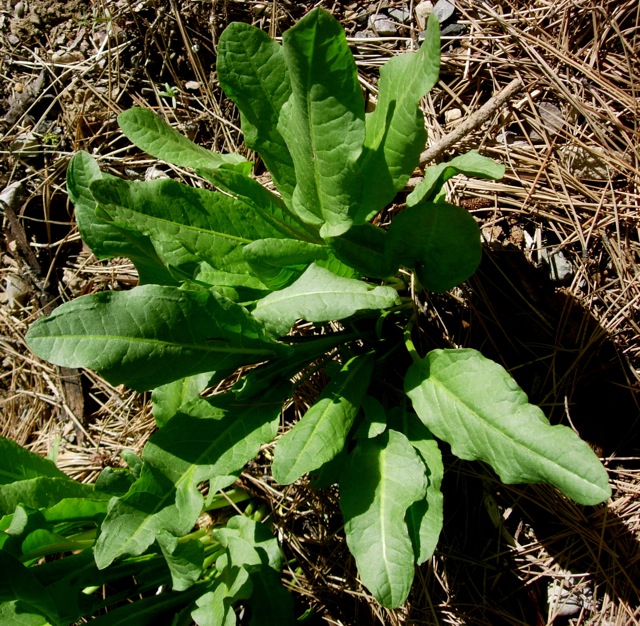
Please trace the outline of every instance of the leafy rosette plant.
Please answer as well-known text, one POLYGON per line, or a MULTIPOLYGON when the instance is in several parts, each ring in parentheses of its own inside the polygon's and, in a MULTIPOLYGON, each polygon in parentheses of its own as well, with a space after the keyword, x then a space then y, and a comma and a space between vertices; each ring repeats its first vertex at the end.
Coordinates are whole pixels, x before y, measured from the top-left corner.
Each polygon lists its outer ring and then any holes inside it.
MULTIPOLYGON (((364 585, 387 607, 398 607, 408 597, 416 566, 432 556, 442 527, 442 440, 462 459, 484 461, 506 483, 549 483, 580 504, 595 505, 611 495, 606 471, 587 444, 566 426, 552 425, 501 366, 470 349, 435 349, 420 355, 410 333, 421 317, 408 288, 447 292, 473 274, 481 258, 481 231, 467 210, 445 202, 443 184, 455 174, 499 179, 504 169, 474 151, 430 169, 385 230, 371 221, 396 198, 417 166, 427 139, 420 101, 438 81, 440 49, 438 22, 431 16, 421 49, 392 58, 381 68, 376 109, 366 114, 356 66, 340 24, 328 13, 316 8, 282 36, 282 46, 254 26, 232 23, 219 39, 217 70, 221 86, 239 109, 246 146, 262 158, 275 188, 262 186, 251 176, 252 164, 237 154, 216 154, 191 143, 149 110, 135 108, 119 115, 121 129, 136 146, 159 159, 194 170, 216 189, 191 188, 174 180, 127 181, 102 172, 89 154, 77 153, 68 167, 68 186, 82 237, 98 258, 129 257, 139 272, 140 285, 128 291, 96 293, 66 303, 32 326, 26 340, 38 356, 64 366, 94 368, 112 383, 152 391, 153 407, 158 429, 145 446, 138 478, 109 502, 93 552, 99 571, 160 547, 168 562, 217 492, 231 487, 246 463, 277 436, 282 408, 302 379, 323 370, 329 382, 305 415, 274 443, 272 473, 277 482, 288 485, 308 474, 320 486, 338 483, 346 537, 364 585), (229 391, 208 397, 201 392, 236 373, 238 381, 229 391), (305 333, 294 332, 297 321, 307 321, 305 333)), ((235 623, 232 612, 216 613, 221 598, 244 598, 225 566, 243 557, 233 538, 245 530, 227 536, 227 560, 214 565, 227 574, 202 587, 192 618, 200 625, 235 623)), ((278 564, 263 554, 253 557, 257 568, 278 564)))

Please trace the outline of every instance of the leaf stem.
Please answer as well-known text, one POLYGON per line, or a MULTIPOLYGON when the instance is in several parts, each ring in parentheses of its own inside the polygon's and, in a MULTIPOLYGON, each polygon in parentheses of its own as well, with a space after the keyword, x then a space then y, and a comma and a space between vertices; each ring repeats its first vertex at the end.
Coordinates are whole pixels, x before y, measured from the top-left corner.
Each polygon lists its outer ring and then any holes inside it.
POLYGON ((412 330, 415 323, 415 316, 412 316, 406 326, 404 332, 404 340, 407 350, 411 356, 412 360, 416 363, 422 361, 417 351, 414 343, 412 337, 412 330))

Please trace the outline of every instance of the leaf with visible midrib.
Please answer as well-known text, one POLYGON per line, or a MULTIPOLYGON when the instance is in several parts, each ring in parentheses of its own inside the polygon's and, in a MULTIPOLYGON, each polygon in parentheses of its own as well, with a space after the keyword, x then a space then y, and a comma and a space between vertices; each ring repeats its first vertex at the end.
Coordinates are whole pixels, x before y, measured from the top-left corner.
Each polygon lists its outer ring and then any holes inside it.
POLYGON ((396 304, 398 296, 394 288, 383 286, 373 286, 369 283, 349 278, 340 277, 314 263, 289 287, 272 293, 257 302, 253 315, 280 336, 285 335, 298 318, 313 322, 319 322, 343 319, 363 310, 385 309, 396 304))
POLYGON ((226 154, 216 153, 195 144, 177 131, 151 110, 140 107, 135 107, 121 113, 118 117, 118 123, 124 134, 129 139, 138 147, 152 156, 176 165, 198 169, 203 168, 214 169, 220 167, 232 167, 248 174, 251 170, 251 165, 245 158, 238 154, 226 154))
POLYGON ((364 140, 364 101, 358 80, 355 62, 347 44, 344 31, 337 20, 328 13, 318 8, 313 10, 283 35, 283 51, 291 83, 292 94, 282 109, 278 128, 284 137, 293 159, 297 185, 293 193, 292 208, 301 219, 320 228, 321 237, 337 236, 347 231, 352 222, 352 216, 361 194, 362 179, 354 174, 354 166, 361 153, 364 140))
POLYGON ((48 317, 39 319, 28 331, 26 339, 31 349, 42 358, 67 367, 88 367, 98 371, 113 384, 124 383, 137 390, 150 389, 179 378, 207 371, 233 369, 246 364, 259 362, 288 351, 285 347, 267 339, 261 326, 244 308, 208 290, 190 291, 155 285, 146 285, 124 292, 105 292, 81 297, 59 307, 48 317))
POLYGON ((355 356, 346 363, 322 393, 316 402, 293 428, 278 441, 275 448, 272 469, 274 478, 281 484, 290 484, 306 473, 315 470, 338 454, 343 447, 348 433, 355 419, 363 397, 367 390, 373 370, 374 359, 372 354, 355 356))
POLYGON ((482 460, 491 465, 504 483, 550 483, 580 504, 593 505, 606 500, 611 494, 606 471, 589 446, 569 428, 561 425, 552 426, 539 407, 528 403, 526 395, 504 368, 473 350, 433 350, 422 360, 411 365, 405 378, 405 389, 419 417, 434 435, 450 444, 453 453, 464 460, 482 460))
POLYGON ((340 478, 340 506, 344 517, 347 543, 356 560, 359 576, 363 583, 384 606, 391 608, 398 607, 407 598, 414 576, 414 552, 405 521, 405 514, 412 503, 424 498, 427 486, 424 466, 415 450, 405 436, 395 430, 389 430, 378 437, 358 440, 350 462, 340 478))

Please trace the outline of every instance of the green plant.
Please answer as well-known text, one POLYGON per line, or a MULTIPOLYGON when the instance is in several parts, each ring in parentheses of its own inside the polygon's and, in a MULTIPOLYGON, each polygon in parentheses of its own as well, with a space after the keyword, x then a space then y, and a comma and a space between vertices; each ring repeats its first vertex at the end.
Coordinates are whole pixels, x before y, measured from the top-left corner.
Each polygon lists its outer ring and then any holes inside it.
MULTIPOLYGON (((95 368, 110 382, 152 392, 153 407, 158 429, 144 448, 139 476, 109 503, 93 552, 99 572, 189 536, 197 519, 219 491, 232 485, 245 464, 276 437, 283 405, 300 382, 321 372, 330 380, 312 407, 275 443, 272 468, 274 479, 286 485, 309 473, 317 485, 338 484, 347 541, 365 585, 387 607, 398 607, 408 596, 416 566, 432 556, 442 527, 442 460, 437 440, 446 441, 461 459, 485 461, 505 483, 548 482, 579 503, 592 506, 610 496, 607 473, 589 447, 569 427, 551 425, 502 367, 470 349, 434 349, 421 356, 411 333, 421 318, 413 290, 447 291, 474 274, 481 257, 480 229, 463 208, 445 203, 443 184, 456 173, 499 179, 504 169, 474 151, 430 169, 385 230, 370 223, 407 184, 427 139, 419 101, 438 80, 440 50, 437 20, 431 17, 421 50, 391 59, 381 70, 377 108, 366 116, 355 64, 340 26, 329 14, 316 8, 284 35, 282 47, 253 26, 233 23, 222 35, 218 49, 218 76, 223 89, 239 108, 246 144, 267 164, 277 195, 249 176, 253 165, 237 154, 215 154, 191 143, 148 110, 131 109, 118 118, 130 141, 155 157, 194 170, 218 190, 191 188, 170 179, 131 183, 102 172, 87 153, 76 154, 68 169, 68 185, 82 237, 98 257, 129 256, 138 270, 141 285, 127 292, 106 292, 77 298, 32 325, 26 340, 37 355, 63 366, 95 368), (239 372, 236 383, 227 392, 205 397, 202 392, 239 372), (303 333, 290 332, 300 318, 313 324, 303 333)), ((202 610, 192 613, 197 624, 233 624, 230 612, 224 619, 202 610)), ((235 587, 230 583, 206 594, 224 594, 235 587)), ((241 566, 245 556, 231 553, 229 562, 241 566)))

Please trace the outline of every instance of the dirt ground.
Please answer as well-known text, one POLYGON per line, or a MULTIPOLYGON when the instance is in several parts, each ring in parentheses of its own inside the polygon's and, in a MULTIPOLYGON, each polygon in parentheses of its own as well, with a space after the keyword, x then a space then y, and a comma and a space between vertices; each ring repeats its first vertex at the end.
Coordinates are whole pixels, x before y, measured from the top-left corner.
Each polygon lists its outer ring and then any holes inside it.
MULTIPOLYGON (((269 480, 259 462, 246 469, 243 486, 268 501, 287 556, 296 563, 283 577, 301 605, 313 605, 323 624, 557 624, 614 626, 640 623, 640 338, 640 9, 636 0, 491 0, 485 3, 460 0, 435 5, 443 19, 443 60, 440 82, 424 102, 430 146, 437 145, 516 78, 520 85, 507 101, 446 149, 441 160, 474 148, 507 166, 503 181, 453 180, 449 197, 469 209, 481 224, 486 250, 480 272, 460 289, 430 299, 429 332, 455 345, 476 347, 509 369, 533 402, 540 404, 553 422, 571 425, 594 447, 609 471, 614 493, 608 506, 580 508, 545 487, 505 487, 480 466, 447 458, 445 529, 436 556, 420 569, 408 604, 399 611, 383 610, 359 585, 341 533, 336 494, 301 484, 283 488, 269 480)), ((126 289, 136 284, 135 271, 125 260, 98 261, 81 242, 65 190, 65 170, 77 150, 92 152, 106 171, 133 178, 163 173, 188 181, 190 173, 156 162, 132 148, 117 129, 116 114, 136 104, 152 108, 199 144, 220 151, 245 151, 235 110, 218 87, 215 71, 216 40, 229 21, 247 21, 278 37, 314 6, 322 5, 342 21, 358 65, 366 98, 375 99, 379 67, 388 59, 419 44, 424 1, 292 2, 285 0, 171 0, 2 0, 0 7, 0 202, 3 220, 0 268, 0 434, 45 455, 55 445, 60 467, 78 480, 93 481, 103 467, 118 464, 122 448, 140 449, 154 428, 146 396, 111 386, 92 372, 57 368, 32 357, 22 338, 31 322, 66 300, 103 289, 126 289)))

